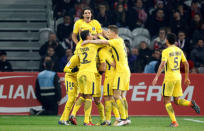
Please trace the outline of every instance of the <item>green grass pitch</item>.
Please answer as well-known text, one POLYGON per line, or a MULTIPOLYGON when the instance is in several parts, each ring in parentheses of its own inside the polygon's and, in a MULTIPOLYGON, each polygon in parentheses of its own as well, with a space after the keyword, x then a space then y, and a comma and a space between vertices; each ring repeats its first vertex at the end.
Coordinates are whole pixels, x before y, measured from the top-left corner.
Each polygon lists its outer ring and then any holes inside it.
MULTIPOLYGON (((78 124, 77 126, 71 125, 70 126, 58 125, 59 116, 0 116, 0 131, 204 131, 204 117, 177 117, 177 119, 179 123, 179 127, 175 128, 169 127, 170 121, 168 117, 143 117, 139 116, 131 117, 130 118, 132 122, 130 125, 122 126, 124 127, 104 126, 98 126, 86 127, 82 125, 83 123, 83 117, 77 117, 78 124), (190 120, 196 120, 199 122, 194 122, 190 120), (191 119, 189 120, 184 120, 186 119, 191 119)), ((99 119, 99 117, 93 117, 93 123, 97 123, 99 119)))

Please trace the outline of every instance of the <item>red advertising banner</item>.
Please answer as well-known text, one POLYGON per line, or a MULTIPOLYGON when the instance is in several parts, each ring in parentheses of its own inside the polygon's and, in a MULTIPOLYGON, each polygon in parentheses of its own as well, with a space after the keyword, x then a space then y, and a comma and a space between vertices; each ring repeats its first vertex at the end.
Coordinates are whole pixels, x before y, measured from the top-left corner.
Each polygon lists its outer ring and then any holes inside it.
MULTIPOLYGON (((0 115, 29 115, 29 109, 32 108, 41 109, 41 105, 37 100, 35 94, 35 81, 38 73, 20 72, 1 72, 0 75, 0 115)), ((162 90, 163 75, 159 77, 158 85, 152 87, 151 83, 155 75, 156 74, 131 74, 130 89, 126 95, 129 106, 129 115, 156 115, 158 116, 163 115, 167 115, 166 111, 164 107, 162 98, 161 94, 162 90)), ((204 112, 202 112, 202 109, 204 109, 204 102, 201 101, 204 100, 204 94, 203 96, 204 88, 201 86, 204 85, 204 74, 190 74, 191 85, 187 87, 183 85, 183 92, 184 94, 182 98, 189 100, 194 100, 197 102, 201 109, 201 114, 198 116, 204 116, 204 112)), ((60 78, 61 82, 62 92, 62 98, 59 105, 59 114, 61 114, 64 108, 67 98, 65 90, 64 77, 64 73, 59 73, 60 78)), ((173 104, 176 115, 187 115, 185 116, 198 115, 189 107, 177 106, 173 104)), ((98 115, 95 105, 93 105, 92 115, 98 115)), ((81 108, 77 115, 83 115, 83 108, 81 108)))

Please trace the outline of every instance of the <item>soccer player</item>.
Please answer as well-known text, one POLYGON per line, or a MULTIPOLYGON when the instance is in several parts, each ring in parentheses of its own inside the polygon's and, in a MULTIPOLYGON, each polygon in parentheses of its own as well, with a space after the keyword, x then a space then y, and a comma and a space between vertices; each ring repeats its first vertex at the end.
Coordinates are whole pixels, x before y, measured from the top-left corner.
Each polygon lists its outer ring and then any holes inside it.
POLYGON ((128 117, 126 114, 124 103, 121 96, 122 93, 127 91, 129 90, 130 72, 130 71, 127 60, 127 54, 125 45, 123 39, 118 36, 118 27, 114 25, 111 25, 108 27, 107 36, 109 40, 89 40, 82 42, 82 45, 85 45, 89 43, 98 44, 103 44, 111 46, 115 62, 116 62, 116 71, 113 83, 113 93, 114 99, 115 99, 120 113, 121 119, 121 121, 116 125, 118 126, 122 126, 127 124, 131 121, 127 121, 127 117, 128 117))
POLYGON ((113 125, 117 124, 120 119, 120 115, 115 101, 113 98, 113 89, 112 89, 114 77, 113 77, 115 73, 115 62, 112 56, 112 48, 108 46, 106 46, 99 50, 99 57, 101 65, 106 65, 105 72, 105 77, 104 82, 103 93, 105 104, 105 111, 106 121, 106 125, 111 125, 111 114, 112 110, 115 116, 116 120, 113 125))
MULTIPOLYGON (((75 43, 76 45, 79 42, 77 38, 77 36, 80 32, 85 30, 89 30, 92 35, 93 37, 94 35, 94 39, 97 39, 97 36, 100 34, 102 34, 102 29, 100 24, 97 20, 93 19, 93 13, 91 9, 92 8, 84 8, 82 12, 83 12, 81 18, 75 22, 73 31, 72 35, 72 39, 75 43)), ((96 105, 101 118, 102 124, 105 118, 104 113, 104 107, 100 100, 101 92, 100 90, 101 86, 101 82, 102 78, 100 74, 96 73, 96 88, 98 88, 94 91, 96 91, 96 95, 92 96, 94 97, 94 101, 96 105), (100 97, 99 95, 100 93, 100 97)), ((76 124, 76 118, 75 120, 76 113, 80 107, 83 102, 83 100, 81 96, 77 101, 76 107, 75 105, 70 119, 73 124, 76 124)), ((80 38, 80 43, 81 41, 81 36, 80 38)))
POLYGON ((78 95, 77 80, 77 74, 79 62, 78 56, 77 55, 73 55, 70 60, 67 64, 64 69, 65 75, 65 81, 66 91, 68 96, 68 100, 67 101, 62 115, 58 123, 62 125, 70 125, 67 123, 69 116, 69 115, 73 106, 78 95))
MULTIPOLYGON (((96 39, 97 35, 97 34, 101 34, 102 33, 102 29, 100 24, 97 20, 93 19, 93 13, 91 9, 92 8, 84 8, 82 12, 82 14, 81 19, 77 20, 74 25, 72 36, 72 39, 76 45, 79 42, 77 38, 77 37, 81 31, 85 30, 89 30, 92 35, 95 36, 96 39)), ((81 38, 80 39, 81 41, 81 38)))
MULTIPOLYGON (((95 124, 98 125, 103 125, 105 124, 105 120, 104 107, 100 99, 101 97, 101 83, 102 77, 98 70, 96 74, 95 72, 95 95, 93 95, 94 100, 94 104, 95 103, 99 113, 101 119, 99 123, 95 124)), ((77 99, 76 104, 75 104, 69 120, 70 120, 72 124, 77 125, 76 117, 76 113, 77 113, 81 106, 84 101, 84 98, 83 97, 79 97, 79 99, 77 99)), ((98 56, 98 52, 97 54, 96 61, 97 65, 100 65, 99 59, 98 56)), ((76 51, 81 45, 82 44, 77 44, 76 51)), ((90 124, 92 123, 90 119, 90 124)), ((80 43, 83 41, 78 42, 80 43)), ((102 38, 102 36, 99 37, 102 38)), ((76 53, 76 52, 75 50, 75 55, 76 53)), ((101 67, 103 66, 99 66, 101 67)), ((98 69, 98 66, 97 67, 98 69)), ((90 118, 91 120, 91 117, 90 118)))
MULTIPOLYGON (((88 44, 84 46, 81 46, 81 42, 78 42, 79 45, 76 51, 77 56, 78 55, 80 62, 79 71, 77 75, 78 87, 79 85, 80 90, 80 94, 84 99, 84 110, 85 116, 84 121, 84 125, 91 125, 90 122, 90 117, 92 106, 92 97, 95 93, 95 84, 96 86, 95 77, 95 73, 97 73, 96 62, 97 50, 102 47, 104 47, 105 46, 101 45, 88 44)), ((86 40, 92 40, 93 38, 93 36, 91 35, 89 30, 85 30, 80 33, 80 35, 83 41, 86 40)))
POLYGON ((185 67, 185 78, 184 82, 187 86, 190 84, 189 75, 189 66, 187 61, 182 50, 179 48, 175 46, 176 38, 175 34, 171 33, 168 33, 167 36, 166 42, 167 48, 163 50, 161 62, 157 73, 152 83, 153 87, 157 82, 158 78, 160 75, 164 67, 165 67, 165 76, 162 87, 162 93, 164 100, 164 104, 167 111, 172 122, 171 122, 170 126, 173 127, 177 127, 178 125, 177 121, 176 120, 173 108, 171 104, 171 97, 172 95, 174 99, 174 103, 177 105, 184 106, 189 106, 193 108, 198 114, 200 113, 200 109, 198 105, 194 102, 196 101, 190 101, 183 99, 182 99, 179 97, 183 95, 181 84, 181 81, 182 77, 180 71, 180 61, 181 63, 181 60, 185 67))

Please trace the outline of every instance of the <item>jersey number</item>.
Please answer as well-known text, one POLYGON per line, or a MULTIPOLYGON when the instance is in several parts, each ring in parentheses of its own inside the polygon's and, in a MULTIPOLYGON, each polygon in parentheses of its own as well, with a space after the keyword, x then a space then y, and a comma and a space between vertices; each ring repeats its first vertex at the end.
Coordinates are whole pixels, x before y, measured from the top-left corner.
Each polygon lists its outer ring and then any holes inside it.
POLYGON ((72 90, 74 86, 74 82, 68 82, 67 80, 67 92, 69 89, 72 90))
POLYGON ((87 52, 84 52, 82 53, 84 56, 82 63, 83 64, 89 63, 91 62, 86 59, 88 55, 87 52))
POLYGON ((178 57, 174 57, 174 68, 179 68, 177 67, 178 65, 178 57))

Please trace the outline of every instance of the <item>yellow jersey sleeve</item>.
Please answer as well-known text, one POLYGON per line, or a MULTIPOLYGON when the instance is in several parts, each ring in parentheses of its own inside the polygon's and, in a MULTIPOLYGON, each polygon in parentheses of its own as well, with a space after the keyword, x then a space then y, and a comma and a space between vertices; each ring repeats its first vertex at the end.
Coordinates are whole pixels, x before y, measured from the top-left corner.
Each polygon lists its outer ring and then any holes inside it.
POLYGON ((80 19, 76 21, 74 25, 73 32, 73 33, 78 34, 80 29, 81 21, 81 19, 80 19))
POLYGON ((103 40, 107 40, 101 35, 97 36, 99 37, 99 39, 103 40))
POLYGON ((71 70, 75 67, 79 65, 79 59, 77 55, 73 55, 70 60, 66 65, 64 69, 64 72, 67 73, 71 73, 71 70))
POLYGON ((161 61, 165 61, 166 63, 168 56, 168 54, 166 50, 163 50, 162 55, 161 61))
POLYGON ((116 39, 110 39, 112 40, 108 40, 108 41, 111 47, 112 45, 114 48, 116 41, 116 39))
POLYGON ((184 62, 186 62, 187 61, 185 56, 183 52, 183 50, 181 56, 181 61, 184 62))
POLYGON ((103 33, 102 32, 101 24, 96 20, 95 21, 95 25, 97 34, 103 33))
POLYGON ((101 49, 98 54, 99 55, 100 63, 105 63, 106 61, 105 56, 104 58, 103 53, 102 49, 101 49))

